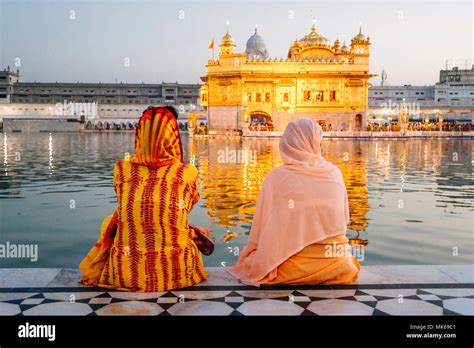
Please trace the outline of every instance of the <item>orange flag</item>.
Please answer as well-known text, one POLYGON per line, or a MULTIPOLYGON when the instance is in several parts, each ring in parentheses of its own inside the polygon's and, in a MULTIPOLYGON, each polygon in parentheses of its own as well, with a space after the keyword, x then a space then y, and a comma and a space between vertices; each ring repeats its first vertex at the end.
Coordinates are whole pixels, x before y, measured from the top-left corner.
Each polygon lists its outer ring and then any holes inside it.
POLYGON ((210 44, 209 47, 209 49, 214 49, 214 39, 213 39, 210 44))

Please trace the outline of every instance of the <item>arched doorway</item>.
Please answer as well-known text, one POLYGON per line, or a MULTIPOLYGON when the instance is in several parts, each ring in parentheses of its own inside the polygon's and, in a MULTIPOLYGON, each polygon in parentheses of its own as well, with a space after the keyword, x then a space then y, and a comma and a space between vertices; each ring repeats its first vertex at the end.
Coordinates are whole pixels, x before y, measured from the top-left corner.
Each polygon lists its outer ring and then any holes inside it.
POLYGON ((274 127, 271 116, 267 112, 258 110, 256 111, 252 111, 250 114, 250 122, 249 129, 252 131, 258 130, 265 131, 273 131, 274 127))
POLYGON ((362 128, 362 116, 361 114, 357 114, 355 118, 355 130, 360 131, 362 128))

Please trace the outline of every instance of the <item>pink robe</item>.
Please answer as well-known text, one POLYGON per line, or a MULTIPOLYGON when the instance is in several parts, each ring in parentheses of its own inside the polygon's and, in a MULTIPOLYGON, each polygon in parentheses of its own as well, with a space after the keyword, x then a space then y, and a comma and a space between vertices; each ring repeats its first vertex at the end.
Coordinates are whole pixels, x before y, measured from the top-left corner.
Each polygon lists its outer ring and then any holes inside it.
POLYGON ((227 268, 228 272, 243 283, 251 285, 286 283, 347 283, 357 280, 360 266, 348 251, 342 256, 333 252, 337 248, 330 248, 334 243, 347 250, 348 246, 345 235, 349 218, 348 198, 342 174, 339 168, 324 159, 321 154, 322 131, 319 125, 307 118, 289 123, 280 141, 280 151, 285 165, 271 171, 265 179, 260 192, 249 238, 247 245, 241 253, 235 266, 227 268), (291 277, 290 264, 299 265, 299 277, 291 277))

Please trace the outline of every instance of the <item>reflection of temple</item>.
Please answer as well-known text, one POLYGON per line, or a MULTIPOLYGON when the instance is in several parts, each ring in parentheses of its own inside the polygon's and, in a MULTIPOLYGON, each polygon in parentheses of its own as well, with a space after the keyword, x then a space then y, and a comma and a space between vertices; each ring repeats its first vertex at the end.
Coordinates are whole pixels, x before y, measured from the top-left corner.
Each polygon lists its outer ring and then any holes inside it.
POLYGON ((258 125, 263 130, 283 131, 289 121, 303 117, 309 117, 317 120, 325 126, 334 130, 356 130, 365 127, 368 92, 368 79, 373 76, 369 72, 370 39, 360 32, 351 40, 349 47, 337 39, 332 43, 318 32, 314 23, 309 33, 301 39, 294 41, 290 48, 286 59, 276 59, 268 58, 268 53, 262 38, 257 32, 248 39, 245 53, 236 53, 232 36, 227 32, 221 42, 218 60, 210 60, 206 66, 206 74, 202 79, 205 83, 201 90, 201 105, 206 108, 209 116, 209 131, 218 133, 230 130, 247 130, 258 125))
POLYGON ((348 226, 349 230, 360 231, 365 231, 369 225, 366 216, 369 210, 367 182, 367 156, 363 154, 360 142, 349 143, 347 142, 325 142, 323 149, 325 158, 335 164, 340 168, 343 175, 347 190, 349 201, 349 206, 351 222, 348 226))
MULTIPOLYGON (((204 200, 204 204, 211 219, 212 223, 226 227, 236 226, 240 222, 251 223, 254 212, 257 197, 266 174, 273 168, 281 164, 281 160, 277 150, 278 142, 272 140, 250 143, 246 138, 219 140, 206 138, 208 139, 190 139, 188 149, 196 155, 196 164, 199 168, 200 174, 200 186, 201 196, 204 200), (235 151, 248 152, 247 162, 244 157, 235 157, 236 161, 221 161, 219 155, 221 151, 231 152, 235 151)), ((193 157, 189 153, 187 157, 193 157)))
MULTIPOLYGON (((200 173, 200 190, 204 205, 214 224, 226 227, 236 226, 240 223, 251 223, 259 190, 267 173, 273 168, 282 164, 278 148, 278 139, 251 139, 247 138, 229 139, 220 139, 206 138, 206 139, 189 139, 188 151, 195 154, 200 173), (256 154, 256 161, 252 156, 247 163, 219 163, 219 152, 225 149, 232 150, 245 150, 256 154)), ((324 156, 330 161, 338 165, 344 176, 348 192, 351 217, 350 229, 356 231, 365 231, 368 225, 366 215, 369 210, 366 182, 366 160, 362 154, 360 143, 338 142, 331 141, 324 144, 324 156), (344 161, 342 157, 343 152, 348 152, 348 161, 344 161)), ((188 158, 193 157, 188 152, 188 158)))

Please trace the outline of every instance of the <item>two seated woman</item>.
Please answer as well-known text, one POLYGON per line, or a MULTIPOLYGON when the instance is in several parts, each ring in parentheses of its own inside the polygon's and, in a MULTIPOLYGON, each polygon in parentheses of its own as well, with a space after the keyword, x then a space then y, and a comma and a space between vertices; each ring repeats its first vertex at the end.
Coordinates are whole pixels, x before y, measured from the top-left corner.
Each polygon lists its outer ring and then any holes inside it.
MULTIPOLYGON (((114 184, 118 205, 117 210, 102 223, 100 238, 80 265, 83 276, 79 282, 83 284, 121 290, 149 292, 177 289, 194 285, 208 278, 197 243, 204 230, 188 224, 188 215, 199 198, 196 168, 184 163, 176 112, 172 108, 150 107, 143 113, 136 130, 135 154, 118 162, 114 170, 114 184)), ((226 270, 243 283, 258 286, 264 284, 342 284, 357 281, 360 265, 349 253, 333 253, 334 250, 348 249, 348 241, 345 235, 349 216, 347 193, 340 170, 321 156, 322 128, 310 119, 301 119, 289 124, 280 141, 280 150, 284 165, 271 171, 266 177, 261 189, 248 242, 234 267, 226 270)))

